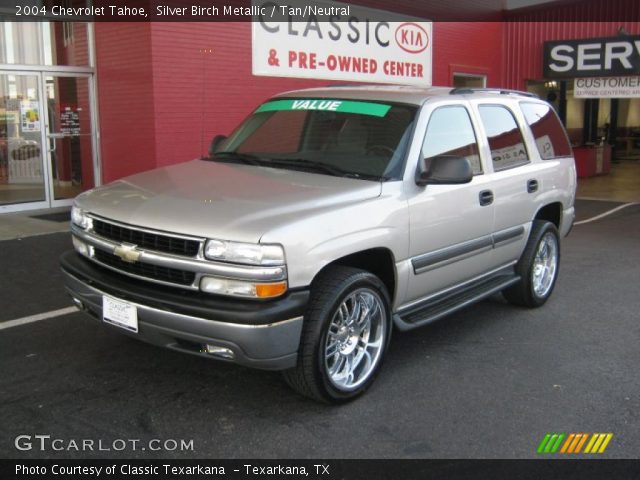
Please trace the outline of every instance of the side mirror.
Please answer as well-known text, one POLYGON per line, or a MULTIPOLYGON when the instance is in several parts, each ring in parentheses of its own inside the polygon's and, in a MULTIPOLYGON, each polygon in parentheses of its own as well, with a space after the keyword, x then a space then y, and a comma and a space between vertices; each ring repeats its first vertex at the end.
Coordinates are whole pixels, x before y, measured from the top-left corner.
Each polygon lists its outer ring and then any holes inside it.
POLYGON ((467 158, 453 155, 439 155, 434 157, 426 158, 420 160, 416 174, 416 184, 422 186, 430 184, 463 184, 471 182, 473 175, 473 170, 470 163, 467 158))
POLYGON ((227 139, 228 138, 224 135, 216 135, 212 140, 210 144, 208 154, 209 152, 209 156, 213 156, 218 147, 223 141, 227 139))

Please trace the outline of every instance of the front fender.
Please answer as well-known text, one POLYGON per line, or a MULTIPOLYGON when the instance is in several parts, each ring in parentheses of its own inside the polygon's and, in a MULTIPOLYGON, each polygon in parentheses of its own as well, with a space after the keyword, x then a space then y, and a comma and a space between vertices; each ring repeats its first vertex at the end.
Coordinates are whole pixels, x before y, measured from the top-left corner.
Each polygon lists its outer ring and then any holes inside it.
POLYGON ((260 241, 264 243, 281 243, 285 249, 289 287, 294 288, 309 286, 316 274, 327 265, 341 258, 354 253, 375 248, 384 248, 390 250, 396 262, 407 258, 409 233, 406 202, 397 195, 380 195, 382 196, 298 219, 265 234, 260 241))

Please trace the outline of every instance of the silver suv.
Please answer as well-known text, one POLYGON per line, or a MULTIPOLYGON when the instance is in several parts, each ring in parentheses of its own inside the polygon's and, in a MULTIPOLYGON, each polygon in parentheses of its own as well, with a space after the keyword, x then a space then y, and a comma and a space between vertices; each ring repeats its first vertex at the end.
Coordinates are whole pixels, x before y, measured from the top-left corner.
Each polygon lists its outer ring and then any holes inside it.
POLYGON ((558 273, 561 237, 567 235, 573 223, 576 176, 572 153, 564 130, 551 106, 531 95, 514 91, 366 86, 313 89, 284 93, 260 105, 228 138, 215 137, 208 157, 128 177, 79 195, 72 210, 72 238, 75 249, 61 258, 66 287, 78 306, 102 322, 139 339, 176 350, 258 368, 282 370, 286 381, 300 393, 322 401, 341 402, 354 398, 370 386, 379 371, 394 327, 404 331, 419 327, 500 291, 512 304, 539 308, 551 295, 558 273))

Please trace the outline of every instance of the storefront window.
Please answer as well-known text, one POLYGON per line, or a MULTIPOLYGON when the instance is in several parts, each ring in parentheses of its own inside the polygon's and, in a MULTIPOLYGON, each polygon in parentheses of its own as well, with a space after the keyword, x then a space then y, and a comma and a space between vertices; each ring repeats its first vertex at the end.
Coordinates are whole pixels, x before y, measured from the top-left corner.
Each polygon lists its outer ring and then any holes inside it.
POLYGON ((486 75, 471 74, 461 73, 454 73, 453 78, 453 86, 457 88, 482 88, 486 87, 486 75))
POLYGON ((88 29, 87 23, 75 22, 0 22, 0 64, 46 65, 51 66, 89 66, 88 29))

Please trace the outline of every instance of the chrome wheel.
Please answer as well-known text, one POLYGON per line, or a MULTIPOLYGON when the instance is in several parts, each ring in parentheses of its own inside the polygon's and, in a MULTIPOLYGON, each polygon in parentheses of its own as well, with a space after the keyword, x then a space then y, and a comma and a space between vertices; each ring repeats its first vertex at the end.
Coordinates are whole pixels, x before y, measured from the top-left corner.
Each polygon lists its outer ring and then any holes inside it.
POLYGON ((324 367, 328 378, 332 385, 341 391, 348 391, 356 389, 365 382, 373 374, 381 358, 384 347, 386 336, 387 315, 382 299, 374 290, 362 288, 351 293, 342 301, 331 320, 326 338, 324 353, 324 367))
POLYGON ((555 279, 558 262, 558 244, 556 236, 552 232, 547 232, 540 240, 535 255, 532 270, 532 284, 534 292, 538 297, 543 298, 549 293, 553 285, 555 279))

